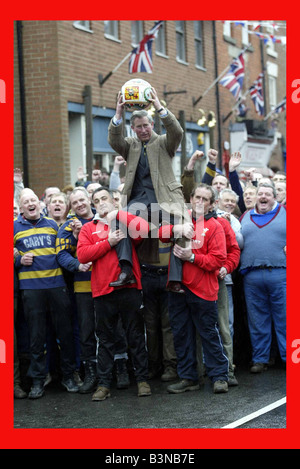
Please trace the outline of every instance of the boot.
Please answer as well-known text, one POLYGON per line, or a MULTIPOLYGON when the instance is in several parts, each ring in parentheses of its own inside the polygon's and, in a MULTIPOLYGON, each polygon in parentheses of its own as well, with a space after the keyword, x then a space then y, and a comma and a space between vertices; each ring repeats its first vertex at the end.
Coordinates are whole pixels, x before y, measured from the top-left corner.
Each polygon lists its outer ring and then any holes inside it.
POLYGON ((117 389, 126 389, 129 387, 130 381, 129 383, 129 378, 127 370, 126 359, 122 358, 124 359, 118 359, 115 361, 116 365, 116 371, 117 385, 117 389))
POLYGON ((91 393, 95 391, 97 387, 96 370, 96 363, 91 361, 89 361, 84 363, 85 377, 82 386, 80 386, 79 391, 80 394, 86 394, 91 393))

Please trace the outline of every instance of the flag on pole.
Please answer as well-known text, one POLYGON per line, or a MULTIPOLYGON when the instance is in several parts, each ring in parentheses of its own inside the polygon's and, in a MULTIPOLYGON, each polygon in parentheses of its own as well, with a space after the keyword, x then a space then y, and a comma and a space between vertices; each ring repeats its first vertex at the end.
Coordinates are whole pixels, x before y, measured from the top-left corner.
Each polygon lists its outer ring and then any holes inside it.
POLYGON ((260 74, 253 84, 250 88, 250 95, 255 107, 256 112, 261 116, 265 115, 264 114, 264 107, 263 86, 263 73, 260 73, 260 74))
POLYGON ((129 61, 129 74, 140 72, 152 73, 153 68, 152 57, 152 44, 163 22, 164 21, 157 21, 152 28, 144 37, 140 42, 137 47, 132 50, 129 61))
POLYGON ((275 108, 273 111, 273 112, 278 114, 279 113, 284 112, 282 111, 286 110, 286 96, 275 108))
POLYGON ((278 114, 286 110, 286 96, 274 109, 270 111, 264 119, 265 120, 267 120, 270 116, 274 114, 278 114))
POLYGON ((240 96, 242 89, 244 78, 244 56, 242 52, 237 58, 233 60, 227 73, 219 82, 222 86, 226 87, 232 93, 236 100, 238 100, 240 96))

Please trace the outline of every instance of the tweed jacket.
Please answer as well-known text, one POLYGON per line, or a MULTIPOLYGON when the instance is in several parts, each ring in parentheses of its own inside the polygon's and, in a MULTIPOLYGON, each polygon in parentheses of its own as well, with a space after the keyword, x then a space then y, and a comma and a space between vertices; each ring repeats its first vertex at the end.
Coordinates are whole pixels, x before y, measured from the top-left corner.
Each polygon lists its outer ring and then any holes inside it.
MULTIPOLYGON (((158 135, 153 131, 150 139, 147 145, 147 153, 153 187, 158 203, 163 209, 172 214, 181 215, 182 221, 191 221, 187 210, 184 203, 181 183, 176 180, 172 166, 172 160, 181 141, 183 134, 183 130, 175 116, 169 110, 167 115, 161 118, 167 133, 163 135, 158 135)), ((112 148, 126 160, 126 169, 125 182, 122 194, 121 204, 123 207, 129 202, 142 147, 141 141, 135 137, 124 137, 123 125, 116 126, 111 120, 108 130, 108 141, 112 148)))

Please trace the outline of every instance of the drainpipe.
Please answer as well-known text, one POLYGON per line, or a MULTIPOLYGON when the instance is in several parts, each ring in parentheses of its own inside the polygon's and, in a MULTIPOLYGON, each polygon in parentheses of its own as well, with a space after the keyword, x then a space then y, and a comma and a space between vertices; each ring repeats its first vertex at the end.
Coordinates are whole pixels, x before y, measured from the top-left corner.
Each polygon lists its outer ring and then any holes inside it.
POLYGON ((18 56, 19 76, 20 102, 21 127, 22 135, 22 148, 24 183, 24 187, 29 187, 28 157, 27 138, 26 112, 25 86, 24 73, 23 50, 22 30, 23 26, 22 21, 16 21, 17 33, 18 56))
MULTIPOLYGON (((215 87, 216 101, 217 114, 218 136, 218 151, 219 167, 221 170, 222 166, 222 148, 221 121, 220 109, 219 88, 217 83, 215 87)), ((213 42, 214 52, 215 74, 215 78, 219 77, 218 68, 217 48, 216 33, 216 22, 212 20, 213 28, 213 42)))

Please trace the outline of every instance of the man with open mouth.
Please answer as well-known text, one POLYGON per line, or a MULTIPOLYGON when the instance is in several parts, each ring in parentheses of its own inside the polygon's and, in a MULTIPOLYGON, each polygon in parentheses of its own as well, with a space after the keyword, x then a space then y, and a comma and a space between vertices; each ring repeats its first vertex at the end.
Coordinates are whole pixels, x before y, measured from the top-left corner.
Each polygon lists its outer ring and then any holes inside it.
POLYGON ((32 387, 28 397, 32 399, 38 399, 44 395, 44 386, 46 374, 47 351, 45 347, 46 342, 47 314, 49 310, 55 326, 56 338, 60 346, 60 364, 63 377, 62 384, 69 392, 77 392, 78 388, 74 381, 73 376, 75 369, 75 360, 71 314, 71 306, 62 271, 57 261, 55 248, 55 244, 58 227, 55 221, 41 213, 39 199, 32 190, 25 189, 20 198, 20 214, 14 222, 14 246, 19 253, 15 258, 15 265, 18 272, 19 286, 21 291, 25 317, 29 328, 30 344, 30 364, 28 372, 28 376, 32 378, 32 387))
POLYGON ((270 350, 272 338, 272 322, 274 326, 279 351, 282 362, 286 362, 286 208, 276 200, 276 189, 270 184, 264 183, 259 185, 255 207, 245 212, 241 218, 242 232, 244 240, 244 246, 242 250, 240 270, 243 276, 244 287, 248 318, 248 322, 252 349, 252 365, 250 371, 254 373, 259 373, 265 370, 270 357, 270 350))

